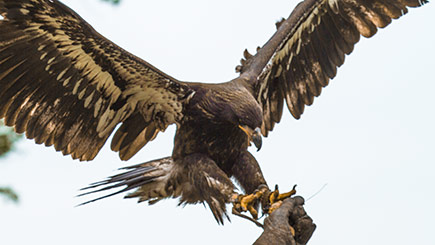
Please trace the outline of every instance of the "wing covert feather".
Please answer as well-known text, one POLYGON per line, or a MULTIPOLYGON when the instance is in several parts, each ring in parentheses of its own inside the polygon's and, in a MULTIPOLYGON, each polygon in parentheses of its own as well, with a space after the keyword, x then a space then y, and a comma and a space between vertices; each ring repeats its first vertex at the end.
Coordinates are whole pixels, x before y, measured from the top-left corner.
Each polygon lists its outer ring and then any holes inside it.
POLYGON ((359 41, 361 35, 365 37, 371 37, 376 33, 378 28, 386 27, 393 20, 407 13, 407 7, 417 7, 429 1, 423 0, 306 0, 298 5, 286 21, 292 23, 288 30, 288 34, 278 47, 271 61, 261 74, 254 90, 255 95, 263 110, 263 118, 262 133, 266 136, 281 119, 282 111, 282 100, 286 101, 287 106, 294 118, 299 119, 304 110, 305 105, 311 105, 316 97, 320 95, 322 88, 328 85, 330 79, 336 76, 337 70, 344 62, 345 56, 352 52, 355 44, 359 41))
POLYGON ((56 150, 82 160, 90 160, 94 158, 114 129, 120 123, 126 122, 130 127, 119 128, 130 137, 115 137, 113 145, 120 145, 113 150, 119 151, 122 159, 128 159, 160 131, 164 131, 169 124, 176 123, 183 117, 183 105, 192 93, 188 86, 165 74, 146 62, 122 49, 99 34, 77 14, 57 0, 0 0, 0 14, 4 17, 0 22, 0 118, 5 118, 6 125, 15 127, 16 131, 47 145, 54 145, 56 150), (143 130, 149 128, 144 137, 139 137, 143 130), (134 126, 132 121, 142 123, 134 126), (136 126, 143 129, 136 131, 136 126))

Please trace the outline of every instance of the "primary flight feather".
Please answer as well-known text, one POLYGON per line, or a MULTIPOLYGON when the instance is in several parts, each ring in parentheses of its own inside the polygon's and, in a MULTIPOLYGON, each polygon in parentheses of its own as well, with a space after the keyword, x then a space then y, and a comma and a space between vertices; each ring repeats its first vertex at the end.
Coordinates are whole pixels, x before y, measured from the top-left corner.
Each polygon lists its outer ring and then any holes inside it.
POLYGON ((235 187, 230 177, 234 177, 246 193, 264 189, 264 197, 269 191, 258 163, 247 150, 251 142, 261 148, 261 135, 266 136, 281 119, 284 103, 295 118, 299 119, 306 105, 311 105, 314 99, 336 74, 337 68, 344 63, 345 55, 350 54, 361 36, 369 37, 407 12, 407 7, 417 7, 427 2, 423 0, 306 0, 300 3, 286 20, 279 22, 277 31, 254 56, 247 53, 237 69, 241 74, 229 82, 218 84, 190 83, 179 81, 119 47, 99 34, 76 13, 57 0, 0 0, 0 71, 0 118, 4 118, 5 123, 39 144, 54 145, 56 150, 80 160, 92 160, 118 125, 111 143, 111 149, 118 152, 122 160, 128 160, 150 141, 172 124, 177 126, 172 156, 129 167, 126 172, 94 184, 90 188, 102 187, 99 191, 124 186, 119 192, 136 190, 126 196, 153 203, 168 197, 180 197, 180 203, 206 202, 218 222, 222 223, 226 212, 226 203, 234 201, 235 187))

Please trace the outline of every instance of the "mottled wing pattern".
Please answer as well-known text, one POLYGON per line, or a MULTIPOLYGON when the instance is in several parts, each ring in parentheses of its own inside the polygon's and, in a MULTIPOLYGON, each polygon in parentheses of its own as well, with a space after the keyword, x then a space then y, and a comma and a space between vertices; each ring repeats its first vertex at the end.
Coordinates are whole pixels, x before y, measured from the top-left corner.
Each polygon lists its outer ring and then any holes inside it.
POLYGON ((298 120, 304 110, 305 105, 311 105, 315 97, 320 95, 322 88, 328 85, 330 79, 335 77, 338 67, 342 65, 346 54, 350 54, 361 35, 365 37, 371 37, 377 32, 377 28, 382 28, 391 23, 392 19, 396 19, 408 12, 406 7, 418 7, 428 1, 422 0, 306 0, 298 5, 287 20, 290 24, 290 29, 287 36, 280 45, 270 63, 260 76, 258 84, 256 84, 255 95, 263 110, 263 119, 262 131, 263 135, 267 135, 281 119, 284 99, 290 112, 298 120))
POLYGON ((0 0, 0 13, 3 18, 0 22, 0 118, 5 118, 6 125, 13 126, 18 133, 26 132, 27 137, 35 140, 38 144, 54 145, 56 150, 82 160, 89 160, 93 159, 114 129, 119 123, 123 123, 117 132, 112 142, 112 149, 120 152, 121 159, 128 159, 149 141, 155 138, 156 134, 182 118, 183 104, 192 92, 188 87, 117 46, 99 34, 77 14, 61 3, 55 0, 0 0))

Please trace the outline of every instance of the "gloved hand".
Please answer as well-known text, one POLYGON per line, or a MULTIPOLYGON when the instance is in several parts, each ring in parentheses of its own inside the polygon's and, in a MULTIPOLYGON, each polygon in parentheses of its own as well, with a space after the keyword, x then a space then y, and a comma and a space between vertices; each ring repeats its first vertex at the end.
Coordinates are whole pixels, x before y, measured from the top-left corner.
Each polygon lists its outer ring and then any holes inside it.
POLYGON ((282 205, 265 219, 264 226, 264 231, 260 237, 256 241, 253 245, 299 245, 306 244, 311 237, 316 227, 311 218, 306 213, 303 207, 304 203, 304 198, 297 196, 292 198, 288 198, 283 201, 282 205))

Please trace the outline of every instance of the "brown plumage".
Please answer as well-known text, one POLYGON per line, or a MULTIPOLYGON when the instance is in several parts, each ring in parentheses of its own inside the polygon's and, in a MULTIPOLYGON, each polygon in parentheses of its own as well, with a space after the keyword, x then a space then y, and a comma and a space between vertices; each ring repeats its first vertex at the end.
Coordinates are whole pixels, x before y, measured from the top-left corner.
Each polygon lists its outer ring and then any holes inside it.
POLYGON ((379 27, 384 27, 407 12, 407 7, 417 7, 428 1, 419 0, 307 0, 299 4, 287 19, 279 22, 277 31, 266 44, 253 55, 245 52, 242 65, 237 68, 241 75, 228 83, 210 84, 180 82, 114 44, 99 34, 72 10, 55 0, 0 0, 0 13, 4 19, 0 21, 0 118, 5 118, 5 123, 39 144, 52 145, 64 154, 70 154, 74 159, 92 160, 118 125, 111 143, 111 149, 119 153, 121 160, 128 160, 169 125, 176 124, 177 128, 172 156, 130 167, 126 172, 94 184, 90 188, 101 187, 105 190, 120 186, 127 186, 121 191, 136 190, 126 196, 153 203, 167 197, 180 197, 180 203, 207 202, 216 218, 221 224, 234 187, 230 177, 234 177, 248 194, 266 183, 256 159, 246 150, 251 140, 260 148, 259 130, 265 137, 281 119, 284 103, 295 118, 300 118, 306 105, 311 105, 314 99, 337 73, 337 68, 343 64, 346 54, 350 54, 361 35, 368 37, 374 35, 379 27))

